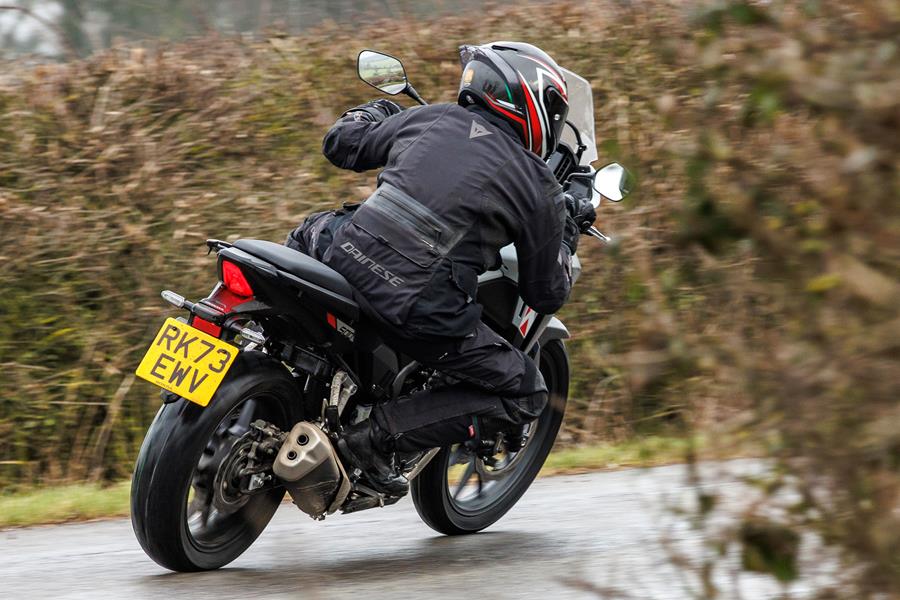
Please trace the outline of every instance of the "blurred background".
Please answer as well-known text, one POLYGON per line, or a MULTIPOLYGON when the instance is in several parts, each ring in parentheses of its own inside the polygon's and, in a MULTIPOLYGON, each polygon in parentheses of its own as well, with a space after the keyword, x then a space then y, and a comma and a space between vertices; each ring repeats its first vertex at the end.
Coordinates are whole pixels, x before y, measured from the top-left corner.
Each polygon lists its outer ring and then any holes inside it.
MULTIPOLYGON (((814 531, 851 569, 833 597, 857 597, 900 590, 900 6, 896 0, 636 0, 550 1, 487 6, 477 1, 239 0, 25 0, 0 3, 0 419, 0 499, 40 488, 88 482, 106 486, 128 479, 142 436, 160 403, 156 388, 135 379, 133 369, 168 310, 158 295, 162 288, 202 298, 214 283, 214 259, 206 257, 205 238, 259 237, 279 241, 308 214, 372 192, 373 175, 338 171, 320 155, 321 136, 343 110, 377 95, 355 77, 355 56, 365 46, 400 56, 419 93, 432 102, 454 102, 459 76, 457 45, 506 38, 534 43, 593 84, 600 164, 617 160, 637 174, 639 187, 620 205, 602 205, 597 226, 618 240, 609 248, 586 240, 579 248, 585 271, 562 315, 573 334, 568 346, 574 364, 570 403, 555 465, 565 470, 752 456, 766 458, 771 470, 750 482, 765 498, 740 515, 740 527, 710 533, 710 544, 741 544, 745 567, 788 581, 796 577, 797 532, 814 531)), ((700 492, 695 517, 701 523, 716 511, 715 497, 700 492)))

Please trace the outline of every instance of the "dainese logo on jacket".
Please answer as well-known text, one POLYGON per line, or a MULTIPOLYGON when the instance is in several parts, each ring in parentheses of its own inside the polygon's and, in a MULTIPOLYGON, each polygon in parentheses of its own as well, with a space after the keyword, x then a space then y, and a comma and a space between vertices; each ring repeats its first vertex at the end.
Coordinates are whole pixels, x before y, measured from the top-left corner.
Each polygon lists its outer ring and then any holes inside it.
POLYGON ((386 270, 385 268, 364 254, 349 241, 341 245, 340 248, 362 265, 367 268, 379 277, 385 280, 394 287, 398 287, 405 283, 403 279, 386 270))

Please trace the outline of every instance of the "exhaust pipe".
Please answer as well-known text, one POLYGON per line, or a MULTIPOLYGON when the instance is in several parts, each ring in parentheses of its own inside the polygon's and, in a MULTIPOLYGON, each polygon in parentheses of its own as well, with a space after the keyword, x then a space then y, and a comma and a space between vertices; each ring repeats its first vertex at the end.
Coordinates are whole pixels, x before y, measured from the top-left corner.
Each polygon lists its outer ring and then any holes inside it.
POLYGON ((313 518, 319 520, 339 509, 351 491, 351 483, 326 434, 317 426, 309 422, 299 422, 293 427, 279 451, 273 465, 273 471, 283 482, 295 505, 313 518))

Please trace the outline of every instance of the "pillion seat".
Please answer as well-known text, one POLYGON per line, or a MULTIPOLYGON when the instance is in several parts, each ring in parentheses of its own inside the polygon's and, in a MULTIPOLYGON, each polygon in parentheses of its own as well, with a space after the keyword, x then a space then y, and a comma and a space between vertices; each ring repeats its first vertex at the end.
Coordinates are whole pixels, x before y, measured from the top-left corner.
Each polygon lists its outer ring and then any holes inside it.
POLYGON ((354 298, 353 288, 341 274, 322 263, 301 252, 294 250, 282 245, 268 241, 249 239, 241 239, 234 242, 233 247, 264 260, 295 276, 347 298, 354 298))

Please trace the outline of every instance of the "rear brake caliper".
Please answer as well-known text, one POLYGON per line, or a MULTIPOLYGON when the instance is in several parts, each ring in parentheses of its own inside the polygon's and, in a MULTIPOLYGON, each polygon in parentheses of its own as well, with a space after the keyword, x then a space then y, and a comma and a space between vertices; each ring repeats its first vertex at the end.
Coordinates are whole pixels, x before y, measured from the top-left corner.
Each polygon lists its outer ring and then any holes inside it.
POLYGON ((221 485, 216 485, 217 499, 227 502, 232 498, 258 491, 276 484, 272 469, 272 465, 286 434, 272 424, 262 420, 257 420, 250 424, 250 430, 237 441, 217 473, 216 480, 221 485))

